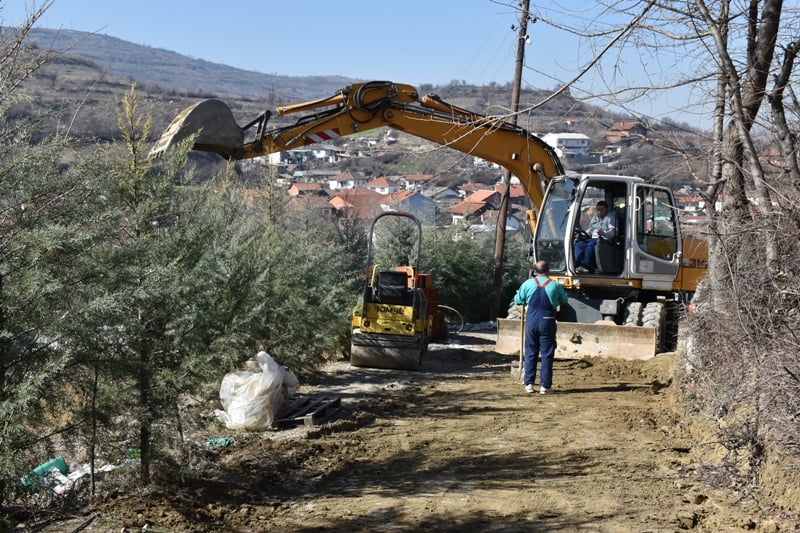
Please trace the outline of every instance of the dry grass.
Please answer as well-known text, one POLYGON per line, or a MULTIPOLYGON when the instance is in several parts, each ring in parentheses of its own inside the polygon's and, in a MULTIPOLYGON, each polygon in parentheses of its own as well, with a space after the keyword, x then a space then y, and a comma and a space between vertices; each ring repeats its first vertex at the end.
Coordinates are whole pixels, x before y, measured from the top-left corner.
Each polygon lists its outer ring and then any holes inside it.
POLYGON ((783 486, 800 486, 800 346, 797 335, 800 330, 800 275, 798 225, 792 213, 768 216, 743 223, 725 223, 725 232, 720 232, 708 279, 696 298, 696 310, 690 317, 691 348, 686 358, 687 371, 682 383, 683 393, 695 412, 709 418, 716 426, 716 438, 727 451, 722 467, 729 474, 723 478, 726 483, 744 480, 778 506, 795 512, 800 511, 800 499, 779 488, 783 486), (771 241, 778 254, 777 260, 768 260, 766 250, 771 241))

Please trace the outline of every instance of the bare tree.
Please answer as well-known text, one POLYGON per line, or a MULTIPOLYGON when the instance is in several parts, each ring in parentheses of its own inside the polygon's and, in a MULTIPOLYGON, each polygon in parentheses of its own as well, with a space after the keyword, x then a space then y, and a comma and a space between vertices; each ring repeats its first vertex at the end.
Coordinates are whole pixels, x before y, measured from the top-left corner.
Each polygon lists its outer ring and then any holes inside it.
POLYGON ((684 383, 703 410, 713 415, 720 423, 720 441, 730 452, 730 458, 747 462, 749 475, 757 476, 757 468, 769 449, 800 453, 800 432, 796 424, 797 400, 800 394, 797 327, 800 296, 790 282, 799 275, 797 234, 800 227, 800 180, 796 126, 800 118, 798 102, 791 88, 797 82, 796 59, 800 45, 797 36, 800 11, 780 0, 633 0, 626 2, 599 2, 593 7, 565 15, 561 7, 540 8, 539 23, 551 24, 579 36, 592 52, 580 73, 564 83, 572 95, 608 104, 644 121, 658 122, 636 111, 662 94, 678 91, 687 96, 683 113, 701 113, 713 129, 705 134, 705 145, 693 145, 657 133, 646 140, 681 154, 686 172, 704 187, 710 208, 708 239, 711 253, 707 278, 690 324, 695 333, 693 357, 687 363, 694 370, 684 383), (590 73, 595 81, 590 89, 582 80, 590 73))

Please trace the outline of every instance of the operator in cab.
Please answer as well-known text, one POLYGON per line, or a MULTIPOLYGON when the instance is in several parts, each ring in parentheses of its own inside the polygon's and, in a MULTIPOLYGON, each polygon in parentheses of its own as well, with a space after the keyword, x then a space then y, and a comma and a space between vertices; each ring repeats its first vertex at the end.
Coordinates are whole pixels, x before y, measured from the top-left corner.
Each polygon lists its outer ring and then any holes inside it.
POLYGON ((596 210, 595 214, 592 218, 588 227, 587 232, 590 238, 577 240, 574 246, 574 259, 577 273, 581 274, 592 273, 596 270, 597 266, 595 254, 595 249, 600 238, 608 240, 616 236, 616 220, 613 214, 609 212, 608 204, 604 201, 600 199, 595 206, 596 210))

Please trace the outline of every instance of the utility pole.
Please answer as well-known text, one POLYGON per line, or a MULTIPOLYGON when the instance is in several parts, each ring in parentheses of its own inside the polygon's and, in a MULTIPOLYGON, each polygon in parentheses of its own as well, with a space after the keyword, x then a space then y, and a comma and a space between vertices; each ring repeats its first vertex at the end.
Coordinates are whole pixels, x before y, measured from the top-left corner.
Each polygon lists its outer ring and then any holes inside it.
MULTIPOLYGON (((490 318, 493 322, 498 318, 501 302, 503 263, 507 216, 510 196, 511 178, 510 170, 505 169, 503 173, 503 186, 500 206, 498 213, 496 232, 496 245, 494 259, 492 303, 490 318)), ((527 29, 529 14, 529 0, 521 0, 521 15, 518 33, 514 81, 512 87, 511 117, 509 122, 515 125, 517 124, 517 114, 519 107, 520 92, 524 57, 524 48, 528 38, 527 29)))

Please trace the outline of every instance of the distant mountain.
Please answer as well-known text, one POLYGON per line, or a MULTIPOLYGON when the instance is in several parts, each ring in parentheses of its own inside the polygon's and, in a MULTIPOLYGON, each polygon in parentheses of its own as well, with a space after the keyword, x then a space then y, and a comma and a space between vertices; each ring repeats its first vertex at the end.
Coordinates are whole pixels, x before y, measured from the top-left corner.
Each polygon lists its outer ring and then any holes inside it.
MULTIPOLYGON (((261 113, 279 105, 294 104, 326 97, 359 80, 338 76, 312 76, 294 77, 252 72, 122 40, 111 36, 77 31, 34 28, 26 39, 29 46, 60 52, 24 82, 22 89, 30 98, 10 111, 8 118, 47 116, 48 120, 34 135, 33 139, 67 128, 71 136, 84 141, 89 150, 95 142, 108 142, 120 139, 116 115, 120 100, 133 82, 142 107, 140 111, 154 116, 152 135, 158 136, 180 110, 203 99, 218 97, 228 103, 239 125, 249 123, 261 113)), ((534 133, 565 132, 583 133, 590 138, 590 150, 598 154, 606 147, 604 132, 615 122, 632 119, 589 104, 565 92, 553 98, 549 90, 524 88, 520 95, 520 109, 527 110, 518 117, 519 125, 534 133)), ((371 175, 402 172, 425 173, 474 173, 474 169, 464 167, 463 153, 451 153, 443 160, 444 151, 417 150, 427 142, 413 136, 410 143, 381 158, 376 157, 356 160, 351 164, 374 165, 360 170, 371 175)), ((433 93, 452 105, 490 116, 508 114, 512 86, 493 84, 480 86, 451 83, 445 86, 417 85, 421 94, 433 93)), ((649 143, 625 151, 631 172, 641 175, 655 175, 666 166, 664 153, 655 158, 649 143)), ((218 156, 197 153, 191 155, 205 160, 199 167, 208 173, 213 171, 212 161, 222 161, 218 156)), ((270 120, 270 127, 299 120, 297 115, 274 116, 270 120)), ((659 127, 652 124, 649 135, 657 135, 659 127)), ((672 136, 685 132, 675 131, 672 136)))
MULTIPOLYGON (((64 59, 78 58, 94 65, 108 76, 136 82, 139 89, 171 99, 178 97, 198 98, 219 97, 227 101, 238 100, 238 105, 248 108, 253 102, 270 107, 282 104, 303 102, 329 96, 354 82, 369 81, 339 76, 283 76, 249 71, 190 57, 166 50, 132 43, 109 35, 69 30, 35 28, 29 33, 27 43, 42 49, 64 52, 64 59)), ((520 124, 532 131, 543 133, 562 128, 566 118, 581 119, 583 128, 594 130, 606 128, 618 119, 604 110, 573 99, 567 94, 562 94, 528 115, 529 124, 520 124)), ((452 83, 445 86, 419 85, 421 95, 433 92, 450 103, 482 114, 495 115, 507 113, 510 106, 511 84, 478 86, 452 83)), ((544 100, 551 91, 531 89, 522 89, 520 107, 524 109, 544 100)), ((87 91, 92 81, 87 78, 87 91)))
POLYGON ((44 49, 52 49, 91 61, 107 72, 135 80, 140 83, 154 84, 168 89, 253 99, 262 98, 271 93, 275 93, 290 101, 302 101, 314 99, 332 94, 337 90, 359 80, 337 76, 316 76, 294 77, 260 73, 239 69, 225 65, 188 57, 171 51, 133 43, 107 35, 69 30, 34 28, 28 36, 28 44, 44 49))
MULTIPOLYGON (((294 77, 252 72, 144 45, 138 45, 107 35, 69 30, 33 28, 28 36, 26 43, 40 49, 60 52, 28 86, 40 105, 47 108, 62 107, 67 102, 94 104, 93 119, 74 125, 73 134, 91 136, 92 127, 99 138, 108 138, 117 127, 112 106, 131 82, 135 82, 138 91, 150 101, 159 103, 156 112, 156 128, 163 126, 182 108, 204 98, 217 97, 227 101, 242 124, 248 122, 265 109, 326 97, 359 80, 340 76, 312 76, 294 77)), ((496 115, 508 113, 511 93, 510 85, 477 86, 457 84, 436 87, 425 83, 419 87, 421 94, 435 93, 450 103, 482 114, 496 115)), ((567 95, 562 95, 541 107, 527 117, 528 124, 520 124, 533 131, 544 132, 559 128, 565 117, 585 117, 583 126, 593 129, 607 127, 612 121, 598 118, 609 116, 604 111, 574 100, 567 95)), ((521 92, 521 107, 526 107, 544 99, 550 92, 526 89, 521 92)))
MULTIPOLYGON (((139 89, 173 99, 177 96, 195 98, 219 97, 227 101, 238 100, 240 105, 249 108, 248 101, 270 106, 307 101, 329 96, 351 84, 362 80, 338 76, 309 76, 297 77, 258 73, 190 57, 166 50, 135 44, 107 35, 76 31, 33 28, 28 37, 28 43, 41 49, 63 52, 62 61, 71 61, 78 58, 107 74, 106 78, 135 81, 139 89)), ((427 84, 418 86, 422 95, 433 92, 454 105, 491 116, 508 112, 511 95, 510 85, 496 85, 480 86, 453 84, 437 87, 427 84)), ((536 118, 535 125, 527 124, 529 130, 542 132, 550 131, 567 116, 609 116, 605 111, 574 100, 567 95, 562 95, 536 110, 531 116, 536 118)), ((549 96, 549 91, 525 89, 521 93, 521 107, 524 108, 549 96)), ((92 78, 87 76, 87 91, 91 87, 92 78)))

